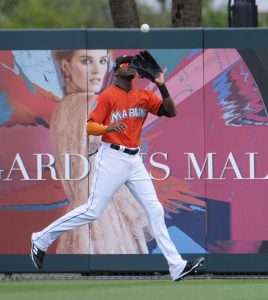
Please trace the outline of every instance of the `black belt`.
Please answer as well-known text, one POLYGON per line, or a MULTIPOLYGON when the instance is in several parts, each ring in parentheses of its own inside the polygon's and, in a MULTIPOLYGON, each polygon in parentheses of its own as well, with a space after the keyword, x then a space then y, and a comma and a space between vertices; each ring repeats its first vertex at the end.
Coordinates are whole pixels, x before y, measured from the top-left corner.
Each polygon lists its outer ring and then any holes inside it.
MULTIPOLYGON (((139 148, 134 149, 124 148, 124 150, 122 152, 132 155, 134 155, 138 153, 139 152, 139 148)), ((115 150, 120 150, 120 146, 115 144, 110 144, 110 148, 114 149, 115 150)))

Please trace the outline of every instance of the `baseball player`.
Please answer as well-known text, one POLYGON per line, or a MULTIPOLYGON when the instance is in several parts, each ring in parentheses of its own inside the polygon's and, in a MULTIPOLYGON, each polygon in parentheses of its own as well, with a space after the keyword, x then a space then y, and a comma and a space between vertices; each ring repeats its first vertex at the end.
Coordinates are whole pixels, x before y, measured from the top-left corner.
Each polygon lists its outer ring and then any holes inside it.
POLYGON ((49 246, 63 233, 96 220, 102 213, 115 192, 121 185, 125 184, 143 208, 146 214, 154 236, 159 247, 167 260, 172 280, 177 281, 194 272, 204 261, 203 257, 190 261, 183 260, 170 238, 164 220, 164 210, 157 197, 151 178, 146 170, 139 153, 140 138, 143 125, 149 112, 159 116, 176 117, 176 108, 165 85, 163 72, 148 51, 142 51, 135 56, 121 56, 116 59, 114 66, 115 84, 107 89, 98 96, 96 108, 89 114, 86 130, 89 135, 102 135, 102 143, 98 151, 95 164, 96 170, 91 189, 91 193, 87 203, 73 210, 57 220, 41 231, 32 234, 32 243, 31 258, 36 268, 42 268, 45 254, 49 246), (149 78, 158 86, 162 99, 151 92, 146 90, 133 89, 132 81, 136 74, 136 70, 141 77, 149 78))

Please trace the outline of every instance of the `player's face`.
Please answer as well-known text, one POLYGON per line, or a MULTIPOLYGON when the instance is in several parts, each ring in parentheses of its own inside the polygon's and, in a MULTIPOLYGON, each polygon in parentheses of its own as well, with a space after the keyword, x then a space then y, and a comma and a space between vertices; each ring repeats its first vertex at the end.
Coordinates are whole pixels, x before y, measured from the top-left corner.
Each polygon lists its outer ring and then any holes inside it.
POLYGON ((107 50, 77 50, 74 54, 71 59, 68 63, 68 67, 72 83, 78 91, 91 93, 95 93, 99 92, 102 86, 104 77, 107 71, 108 55, 107 50))
POLYGON ((136 71, 133 67, 132 68, 130 63, 122 63, 117 70, 117 73, 119 77, 124 78, 128 78, 133 79, 136 75, 136 71))

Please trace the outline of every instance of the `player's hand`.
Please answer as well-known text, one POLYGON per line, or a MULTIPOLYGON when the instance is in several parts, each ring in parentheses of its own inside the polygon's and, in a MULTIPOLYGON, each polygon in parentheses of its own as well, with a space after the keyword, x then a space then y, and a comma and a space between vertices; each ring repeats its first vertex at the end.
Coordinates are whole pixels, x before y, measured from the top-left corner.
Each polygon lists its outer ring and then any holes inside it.
POLYGON ((156 77, 154 81, 157 85, 161 86, 161 85, 165 84, 164 75, 165 74, 161 73, 157 76, 159 77, 156 77))
POLYGON ((118 123, 112 124, 107 127, 107 131, 108 133, 111 132, 117 132, 121 133, 124 132, 125 128, 127 127, 125 123, 120 122, 118 123))

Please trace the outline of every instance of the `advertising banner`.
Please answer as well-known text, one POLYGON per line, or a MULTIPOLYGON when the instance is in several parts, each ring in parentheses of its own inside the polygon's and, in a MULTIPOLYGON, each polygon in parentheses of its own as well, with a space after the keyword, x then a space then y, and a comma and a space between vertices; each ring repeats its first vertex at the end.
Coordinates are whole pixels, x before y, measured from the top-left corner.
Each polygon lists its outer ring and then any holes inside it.
MULTIPOLYGON (((260 253, 268 239, 267 200, 268 159, 266 153, 268 149, 268 119, 261 84, 248 66, 248 62, 241 51, 234 49, 146 49, 154 56, 164 72, 167 87, 177 107, 177 116, 171 119, 149 115, 144 123, 140 153, 155 186, 158 197, 164 208, 166 225, 173 242, 180 253, 260 253)), ((99 93, 114 83, 113 66, 115 58, 120 55, 135 55, 142 49, 80 49, 76 50, 20 50, 0 51, 0 254, 28 254, 30 250, 30 240, 32 232, 39 231, 67 212, 87 202, 95 169, 94 160, 101 142, 101 137, 86 136, 86 124, 88 115, 94 109, 99 93)), ((49 254, 153 254, 160 253, 143 210, 126 186, 122 186, 114 195, 105 211, 99 219, 89 224, 63 234, 49 249, 49 254)), ((136 77, 133 83, 135 87, 152 91, 160 96, 157 86, 148 80, 136 77)), ((115 112, 114 118, 121 119, 120 112, 115 112)), ((268 55, 264 50, 262 55, 268 55)))

